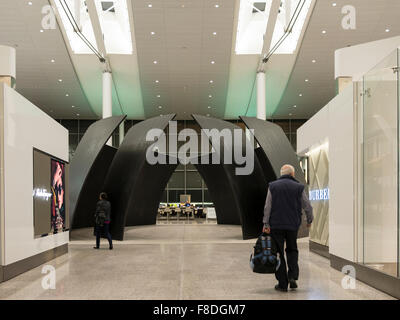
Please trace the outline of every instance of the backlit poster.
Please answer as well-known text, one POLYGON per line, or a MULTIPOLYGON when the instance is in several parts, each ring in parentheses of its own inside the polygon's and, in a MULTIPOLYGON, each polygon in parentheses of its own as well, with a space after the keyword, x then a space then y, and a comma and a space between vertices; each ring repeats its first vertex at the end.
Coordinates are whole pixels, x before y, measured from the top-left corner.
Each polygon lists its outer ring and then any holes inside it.
POLYGON ((66 219, 65 188, 65 164, 56 160, 52 159, 51 162, 51 220, 51 230, 54 234, 59 232, 63 232, 66 227, 66 219))

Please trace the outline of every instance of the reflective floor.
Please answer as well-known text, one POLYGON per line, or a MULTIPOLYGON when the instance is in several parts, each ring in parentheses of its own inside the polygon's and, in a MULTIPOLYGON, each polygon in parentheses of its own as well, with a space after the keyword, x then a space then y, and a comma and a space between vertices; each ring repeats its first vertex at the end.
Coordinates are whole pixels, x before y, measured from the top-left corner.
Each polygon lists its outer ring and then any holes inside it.
POLYGON ((126 233, 126 240, 122 242, 115 242, 115 249, 111 252, 103 241, 101 251, 92 249, 94 243, 91 229, 79 230, 73 233, 69 253, 49 262, 56 270, 56 289, 45 291, 42 287, 42 266, 32 270, 0 285, 0 299, 201 299, 284 299, 390 299, 392 298, 358 281, 354 290, 344 290, 341 285, 343 274, 330 268, 328 260, 308 251, 308 239, 299 240, 300 258, 300 277, 298 290, 286 293, 278 293, 273 288, 276 282, 273 275, 259 275, 251 272, 248 261, 254 241, 241 241, 241 228, 236 226, 223 226, 204 224, 171 224, 129 228, 126 233))

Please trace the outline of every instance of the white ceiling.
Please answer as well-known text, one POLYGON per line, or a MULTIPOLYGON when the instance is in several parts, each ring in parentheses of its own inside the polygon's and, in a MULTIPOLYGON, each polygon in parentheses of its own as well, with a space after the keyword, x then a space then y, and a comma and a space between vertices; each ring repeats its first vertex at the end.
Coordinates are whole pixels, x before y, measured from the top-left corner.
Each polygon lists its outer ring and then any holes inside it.
POLYGON ((329 102, 336 95, 336 84, 334 72, 334 50, 348 46, 400 35, 400 0, 318 0, 307 31, 304 38, 295 66, 283 97, 273 115, 274 118, 299 118, 308 119, 329 102), (356 30, 343 30, 342 25, 342 20, 344 16, 341 12, 344 5, 353 5, 356 9, 357 18, 356 23, 356 30), (336 7, 332 7, 332 3, 337 3, 336 7), (328 32, 322 35, 323 30, 328 32), (388 28, 390 32, 384 32, 388 28), (309 78, 309 82, 304 81, 309 78), (299 98, 299 94, 304 95, 299 98), (315 59, 316 63, 311 62, 315 59))
POLYGON ((144 106, 147 117, 169 113, 177 113, 177 119, 191 119, 190 114, 194 113, 219 117, 223 117, 229 77, 230 56, 231 56, 235 1, 227 0, 132 0, 136 41, 144 106), (219 8, 214 7, 218 2, 219 8), (152 7, 147 7, 150 2, 152 7), (215 64, 210 63, 215 60, 215 64))
POLYGON ((28 99, 52 116, 63 118, 73 118, 79 112, 82 117, 91 118, 95 116, 91 109, 78 80, 59 29, 40 32, 42 28, 41 23, 43 16, 41 12, 43 6, 48 5, 48 0, 33 0, 31 7, 26 0, 0 0, 0 44, 16 47, 17 53, 17 90, 28 99), (61 84, 57 79, 62 79, 61 84), (50 61, 54 59, 54 64, 50 61))
MULTIPOLYGON (((249 117, 255 113, 255 99, 250 97, 258 56, 235 56, 233 42, 237 23, 236 0, 130 0, 132 11, 132 35, 135 46, 133 55, 110 55, 116 87, 114 91, 114 113, 121 112, 116 100, 116 90, 119 94, 124 112, 132 119, 140 119, 161 114, 177 113, 179 119, 190 119, 191 113, 231 118, 236 118, 244 113, 250 100, 249 117), (227 108, 234 103, 240 106, 227 113, 227 108), (229 90, 229 82, 236 84, 229 90)), ((63 32, 59 27, 41 33, 42 7, 48 4, 49 0, 31 0, 32 6, 28 6, 28 0, 0 0, 0 44, 17 47, 17 90, 55 118, 79 118, 95 119, 101 115, 101 67, 94 55, 73 55, 64 41, 63 32)), ((309 118, 335 96, 334 62, 334 51, 339 48, 379 39, 400 35, 400 0, 318 0, 316 5, 283 97, 273 97, 276 105, 267 112, 275 118, 309 118), (357 29, 348 31, 341 28, 341 7, 351 4, 357 9, 357 29), (336 7, 331 6, 333 2, 337 3, 336 7), (328 31, 324 36, 322 30, 328 31), (386 33, 388 27, 391 31, 386 33), (310 80, 307 84, 305 78, 310 80)), ((271 61, 275 63, 269 76, 281 82, 279 71, 285 60, 276 55, 271 61)))

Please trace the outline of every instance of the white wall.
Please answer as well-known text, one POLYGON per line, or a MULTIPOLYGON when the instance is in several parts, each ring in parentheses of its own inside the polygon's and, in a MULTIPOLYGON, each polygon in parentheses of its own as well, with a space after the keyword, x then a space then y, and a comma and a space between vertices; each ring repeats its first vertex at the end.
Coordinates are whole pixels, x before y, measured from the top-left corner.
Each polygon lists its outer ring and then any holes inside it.
POLYGON ((32 196, 33 186, 33 147, 68 162, 68 131, 58 123, 15 91, 0 83, 0 90, 3 94, 3 98, 0 102, 0 108, 4 108, 4 134, 2 143, 4 147, 4 161, 1 168, 4 173, 4 202, 0 204, 4 206, 2 230, 4 234, 4 239, 3 265, 7 265, 62 245, 68 243, 69 237, 69 231, 41 238, 34 239, 33 212, 33 200, 32 196))
POLYGON ((297 130, 297 153, 301 155, 305 155, 310 150, 325 143, 329 136, 329 110, 328 106, 323 108, 304 124, 297 130))
POLYGON ((355 155, 354 148, 354 135, 356 128, 354 119, 353 86, 349 86, 328 104, 329 112, 329 144, 330 166, 329 170, 330 200, 329 223, 329 248, 330 253, 351 261, 355 261, 354 236, 355 229, 354 220, 354 199, 355 201, 354 160, 355 155))
POLYGON ((297 150, 299 154, 303 155, 312 149, 324 143, 329 142, 329 186, 330 190, 329 211, 329 249, 330 253, 354 262, 354 168, 353 164, 354 160, 354 133, 355 127, 353 105, 353 86, 350 86, 332 100, 297 131, 297 150))
POLYGON ((400 46, 400 36, 381 40, 339 49, 335 51, 335 78, 342 77, 352 77, 354 81, 358 81, 363 75, 373 68, 387 56, 397 48, 400 46))

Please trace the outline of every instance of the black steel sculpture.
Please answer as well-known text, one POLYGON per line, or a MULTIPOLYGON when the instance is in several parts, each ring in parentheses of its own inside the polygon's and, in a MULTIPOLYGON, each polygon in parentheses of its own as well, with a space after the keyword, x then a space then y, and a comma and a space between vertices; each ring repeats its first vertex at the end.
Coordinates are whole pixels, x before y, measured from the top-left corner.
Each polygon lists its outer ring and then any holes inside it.
POLYGON ((71 228, 84 224, 93 216, 93 212, 86 212, 84 208, 88 208, 88 204, 96 203, 98 195, 92 199, 92 195, 101 189, 102 183, 98 185, 93 184, 92 178, 101 170, 107 173, 108 167, 100 168, 100 165, 95 165, 98 160, 105 166, 109 164, 106 159, 109 159, 110 156, 108 151, 104 151, 104 147, 106 143, 118 126, 125 120, 126 116, 117 116, 106 118, 93 123, 87 130, 79 144, 71 161, 70 168, 70 222, 71 228), (91 190, 94 192, 87 195, 87 190, 91 190), (89 217, 82 217, 86 215, 89 217))
MULTIPOLYGON (((230 210, 235 210, 235 215, 239 216, 242 227, 242 231, 243 239, 255 238, 260 234, 262 227, 263 210, 265 202, 267 187, 267 183, 264 177, 263 171, 257 157, 254 157, 254 168, 251 174, 247 175, 237 175, 236 170, 239 166, 237 163, 227 164, 223 163, 216 165, 205 166, 198 171, 203 171, 203 177, 206 181, 207 186, 213 189, 214 196, 213 200, 218 202, 217 212, 223 217, 232 217, 230 210), (204 170, 209 170, 209 174, 204 174, 204 170)), ((207 129, 209 130, 216 129, 220 131, 224 130, 229 130, 233 137, 233 129, 242 129, 231 123, 221 120, 213 118, 196 115, 191 115, 200 126, 202 130, 207 129)), ((220 144, 220 148, 214 151, 220 154, 220 159, 224 159, 224 150, 230 150, 227 152, 233 152, 233 141, 226 141, 222 139, 220 144)), ((242 154, 245 154, 245 136, 243 133, 242 138, 242 154)))
POLYGON ((146 141, 146 136, 150 129, 159 129, 163 132, 175 115, 172 114, 153 118, 143 121, 133 126, 128 132, 123 142, 115 156, 109 170, 105 183, 104 189, 108 194, 112 203, 112 214, 111 233, 114 239, 119 240, 123 240, 124 234, 124 229, 126 225, 139 225, 154 224, 156 220, 156 215, 160 200, 170 177, 175 169, 176 165, 161 164, 151 165, 146 161, 146 153, 148 149, 154 142, 146 141))
POLYGON ((75 229, 81 228, 94 227, 95 222, 94 215, 97 202, 99 199, 99 194, 101 193, 108 170, 117 151, 117 148, 105 145, 102 149, 88 174, 86 178, 88 182, 84 184, 81 190, 82 198, 81 196, 79 202, 76 208, 72 228, 75 229))
MULTIPOLYGON (((303 171, 300 166, 298 158, 293 148, 282 129, 282 128, 272 122, 266 121, 251 117, 240 117, 247 127, 254 130, 254 136, 259 145, 261 150, 256 151, 261 163, 266 176, 269 182, 273 181, 280 177, 280 170, 283 165, 288 164, 292 165, 295 169, 296 173, 296 179, 307 187, 303 171)), ((305 219, 303 215, 303 222, 299 232, 299 237, 305 237, 309 234, 305 219)))
POLYGON ((209 164, 195 164, 195 166, 207 186, 208 190, 216 211, 217 221, 218 224, 236 225, 241 225, 240 212, 239 207, 234 200, 230 200, 235 198, 234 190, 228 179, 227 181, 223 165, 219 164, 211 164, 211 156, 209 156, 209 164))

